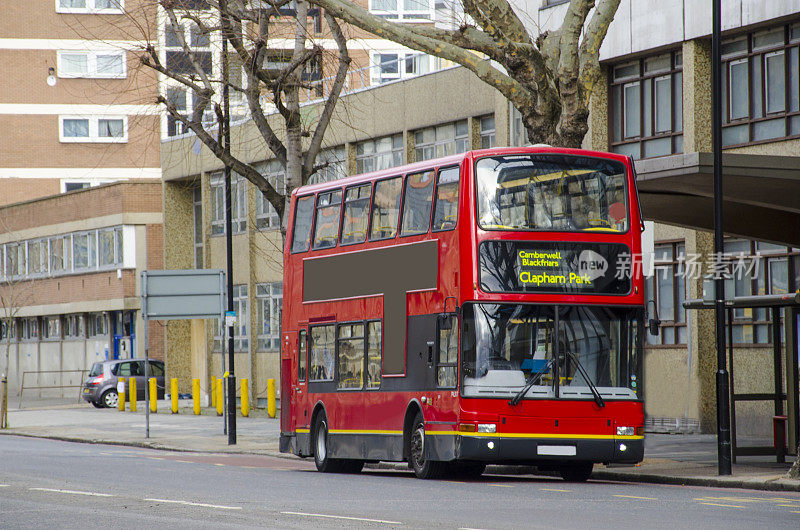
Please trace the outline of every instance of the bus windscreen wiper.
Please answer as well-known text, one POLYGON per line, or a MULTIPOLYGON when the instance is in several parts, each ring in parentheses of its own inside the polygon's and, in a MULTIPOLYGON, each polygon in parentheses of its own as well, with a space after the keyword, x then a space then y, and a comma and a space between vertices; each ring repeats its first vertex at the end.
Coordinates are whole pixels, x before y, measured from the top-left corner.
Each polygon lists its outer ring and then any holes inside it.
POLYGON ((549 371, 554 363, 554 359, 550 359, 539 371, 530 375, 525 385, 508 403, 509 405, 514 406, 518 404, 531 387, 541 379, 541 376, 549 371))
POLYGON ((577 357, 572 352, 568 351, 566 352, 575 363, 578 369, 583 376, 594 397, 595 401, 599 407, 604 407, 605 403, 599 392, 580 363, 577 357))

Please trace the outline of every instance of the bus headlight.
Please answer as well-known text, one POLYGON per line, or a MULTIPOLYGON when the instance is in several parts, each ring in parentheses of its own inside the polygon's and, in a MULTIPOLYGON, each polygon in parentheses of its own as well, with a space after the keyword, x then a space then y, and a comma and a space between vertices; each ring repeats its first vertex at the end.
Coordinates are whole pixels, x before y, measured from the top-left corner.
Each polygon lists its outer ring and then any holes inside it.
POLYGON ((619 436, 631 436, 635 435, 635 427, 623 426, 617 426, 616 429, 616 435, 619 436))
POLYGON ((496 433, 496 424, 481 424, 479 423, 477 427, 477 432, 482 433, 496 433))

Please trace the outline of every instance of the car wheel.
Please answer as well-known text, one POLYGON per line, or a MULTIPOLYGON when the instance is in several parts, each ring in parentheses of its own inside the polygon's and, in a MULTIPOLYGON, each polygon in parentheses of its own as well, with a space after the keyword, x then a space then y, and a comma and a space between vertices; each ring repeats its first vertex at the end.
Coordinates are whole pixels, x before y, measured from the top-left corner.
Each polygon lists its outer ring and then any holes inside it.
POLYGON ((109 408, 114 408, 118 406, 118 395, 116 390, 111 389, 104 392, 101 397, 101 401, 104 407, 109 408))
POLYGON ((103 403, 94 401, 90 401, 90 402, 94 407, 99 408, 105 408, 105 406, 103 403))
POLYGON ((425 479, 433 479, 442 476, 448 465, 444 462, 426 460, 425 455, 425 433, 423 417, 420 411, 418 412, 414 421, 410 438, 409 457, 413 471, 418 478, 425 479))
POLYGON ((593 468, 593 463, 583 463, 574 465, 562 467, 559 472, 563 479, 569 482, 584 482, 588 480, 591 475, 593 468))

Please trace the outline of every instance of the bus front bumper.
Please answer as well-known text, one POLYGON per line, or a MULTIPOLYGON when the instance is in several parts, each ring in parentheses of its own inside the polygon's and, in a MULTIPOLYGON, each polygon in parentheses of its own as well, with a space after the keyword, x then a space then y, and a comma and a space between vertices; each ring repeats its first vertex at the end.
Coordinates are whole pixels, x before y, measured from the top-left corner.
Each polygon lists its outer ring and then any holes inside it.
POLYGON ((437 455, 430 455, 437 459, 448 460, 452 459, 474 461, 515 463, 576 462, 615 463, 637 463, 643 461, 644 449, 643 437, 578 438, 578 439, 560 438, 556 439, 497 436, 480 436, 458 435, 456 436, 437 436, 430 449, 437 455))

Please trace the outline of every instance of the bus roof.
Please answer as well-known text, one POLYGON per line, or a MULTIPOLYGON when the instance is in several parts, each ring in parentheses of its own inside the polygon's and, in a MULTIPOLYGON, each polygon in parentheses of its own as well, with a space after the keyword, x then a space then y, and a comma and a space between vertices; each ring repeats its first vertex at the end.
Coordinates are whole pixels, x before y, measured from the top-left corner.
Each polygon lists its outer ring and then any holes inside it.
POLYGON ((563 148, 547 146, 530 146, 528 147, 501 147, 469 151, 445 157, 423 161, 357 175, 331 181, 298 187, 293 191, 293 195, 303 195, 350 185, 374 181, 381 178, 395 176, 436 167, 458 164, 463 160, 495 155, 512 154, 539 153, 567 154, 599 157, 617 160, 621 162, 628 160, 627 156, 614 153, 568 148, 563 148))

